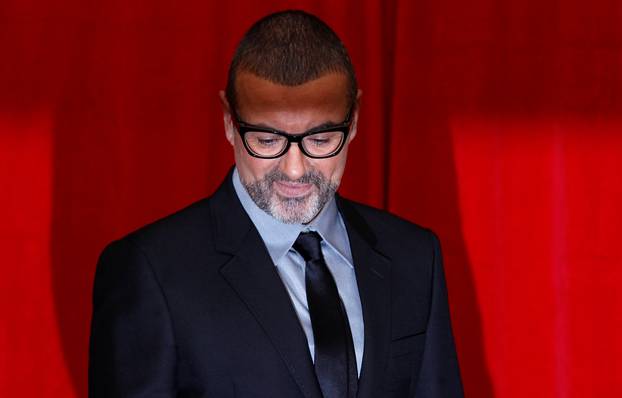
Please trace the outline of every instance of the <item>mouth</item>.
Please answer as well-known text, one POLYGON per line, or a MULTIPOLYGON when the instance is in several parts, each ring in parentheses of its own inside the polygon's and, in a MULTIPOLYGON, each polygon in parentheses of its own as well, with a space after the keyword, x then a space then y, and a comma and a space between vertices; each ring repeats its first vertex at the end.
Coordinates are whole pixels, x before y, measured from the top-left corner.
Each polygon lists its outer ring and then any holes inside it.
POLYGON ((303 197, 307 195, 313 190, 314 184, 309 183, 305 184, 299 183, 295 183, 283 181, 274 181, 274 187, 278 195, 287 198, 298 198, 303 197))

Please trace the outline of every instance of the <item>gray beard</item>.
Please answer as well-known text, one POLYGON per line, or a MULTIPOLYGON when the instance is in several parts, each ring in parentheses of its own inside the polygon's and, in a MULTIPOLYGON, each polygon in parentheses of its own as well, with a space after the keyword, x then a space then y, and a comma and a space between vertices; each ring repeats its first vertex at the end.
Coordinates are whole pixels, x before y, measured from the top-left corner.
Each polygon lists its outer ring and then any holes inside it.
POLYGON ((291 224, 306 224, 313 220, 334 195, 339 185, 333 183, 328 180, 320 173, 314 170, 310 171, 297 180, 291 180, 276 167, 265 175, 262 179, 250 183, 242 182, 249 195, 258 207, 281 222, 291 224), (287 198, 283 197, 274 191, 274 183, 278 181, 306 184, 311 183, 318 189, 305 196, 293 198, 287 198))

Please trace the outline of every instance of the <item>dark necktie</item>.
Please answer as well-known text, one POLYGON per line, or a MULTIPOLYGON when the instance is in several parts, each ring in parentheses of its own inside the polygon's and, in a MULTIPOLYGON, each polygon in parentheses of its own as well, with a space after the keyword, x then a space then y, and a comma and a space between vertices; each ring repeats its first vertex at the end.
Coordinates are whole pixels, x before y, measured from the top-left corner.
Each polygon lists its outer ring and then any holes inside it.
POLYGON ((292 247, 304 258, 306 265, 305 278, 306 292, 315 345, 315 370, 324 398, 351 398, 356 396, 358 378, 353 344, 346 312, 338 294, 336 284, 327 266, 322 253, 320 243, 322 239, 317 232, 302 232, 292 247))

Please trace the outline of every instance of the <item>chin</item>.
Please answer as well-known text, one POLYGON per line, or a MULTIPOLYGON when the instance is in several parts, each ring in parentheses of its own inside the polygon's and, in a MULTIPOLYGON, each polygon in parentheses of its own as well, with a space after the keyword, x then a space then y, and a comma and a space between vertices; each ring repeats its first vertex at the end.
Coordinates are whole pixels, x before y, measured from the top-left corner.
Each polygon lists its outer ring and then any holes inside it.
POLYGON ((319 195, 313 192, 301 197, 284 197, 275 193, 270 204, 270 212, 272 216, 285 223, 297 224, 300 223, 305 224, 313 220, 320 210, 319 201, 319 195))

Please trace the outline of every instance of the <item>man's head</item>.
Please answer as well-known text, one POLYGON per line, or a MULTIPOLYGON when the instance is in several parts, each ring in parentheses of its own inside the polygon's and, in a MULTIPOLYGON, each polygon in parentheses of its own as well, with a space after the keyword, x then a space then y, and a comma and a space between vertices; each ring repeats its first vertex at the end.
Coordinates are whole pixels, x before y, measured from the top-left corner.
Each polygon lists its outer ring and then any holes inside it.
POLYGON ((224 114, 226 137, 234 148, 236 164, 243 184, 257 205, 280 221, 291 223, 309 223, 331 198, 338 187, 345 167, 349 142, 356 134, 359 92, 350 60, 344 46, 334 32, 318 18, 301 11, 284 11, 267 16, 254 24, 239 44, 230 67, 226 92, 221 92, 224 114), (285 149, 289 149, 280 156, 279 148, 285 149), (285 133, 291 135, 289 144, 285 133))

